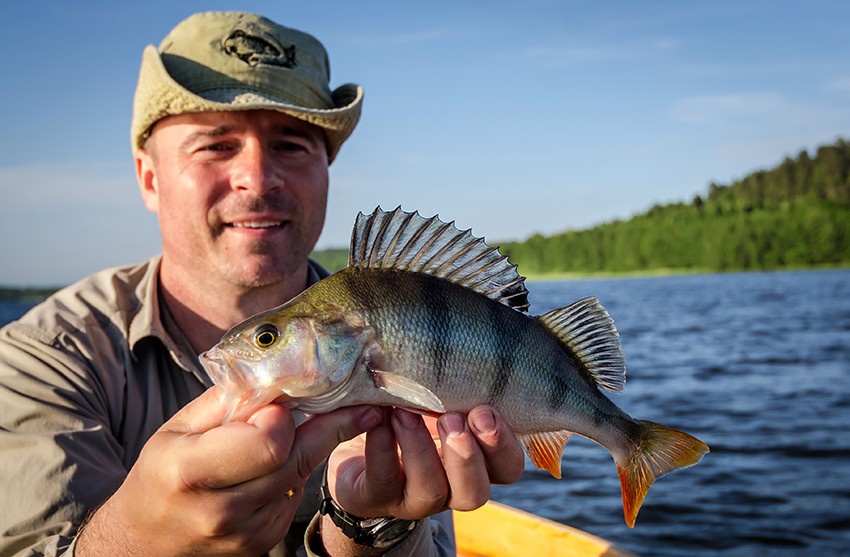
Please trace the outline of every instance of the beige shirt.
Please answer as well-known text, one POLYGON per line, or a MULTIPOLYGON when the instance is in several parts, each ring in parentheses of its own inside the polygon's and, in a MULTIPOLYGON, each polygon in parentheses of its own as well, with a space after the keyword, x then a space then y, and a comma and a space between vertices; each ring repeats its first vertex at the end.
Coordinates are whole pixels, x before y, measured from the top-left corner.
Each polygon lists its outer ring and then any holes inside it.
MULTIPOLYGON (((140 265, 102 271, 60 291, 0 331, 0 555, 72 555, 76 531, 88 513, 118 488, 148 439, 165 421, 213 384, 158 298, 158 256, 140 265)), ((412 534, 388 555, 442 555, 454 552, 450 512, 421 521, 412 534)), ((299 536, 277 546, 269 555, 294 555, 290 546, 301 545, 301 533, 318 509, 317 482, 306 493, 291 533, 299 536)), ((311 262, 308 285, 320 280, 327 272, 311 262)))

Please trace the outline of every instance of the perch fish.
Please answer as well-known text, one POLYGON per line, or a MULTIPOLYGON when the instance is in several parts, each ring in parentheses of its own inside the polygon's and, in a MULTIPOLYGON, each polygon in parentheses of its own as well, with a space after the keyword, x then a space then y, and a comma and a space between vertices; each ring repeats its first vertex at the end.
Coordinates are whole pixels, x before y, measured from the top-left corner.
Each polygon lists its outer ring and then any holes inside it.
POLYGON ((515 265, 470 232, 439 220, 397 210, 387 212, 378 208, 370 215, 359 214, 352 233, 348 267, 315 284, 285 304, 252 317, 233 327, 216 346, 201 355, 201 362, 231 404, 226 420, 243 419, 259 407, 276 400, 293 410, 314 414, 356 404, 397 406, 424 413, 465 412, 486 403, 500 411, 533 463, 560 479, 562 451, 571 434, 579 434, 605 447, 614 458, 620 479, 625 520, 631 528, 653 479, 675 469, 696 464, 709 449, 703 442, 683 432, 656 423, 633 419, 614 404, 602 391, 621 391, 625 382, 625 362, 614 321, 595 298, 587 298, 537 317, 528 315, 528 293, 515 265))

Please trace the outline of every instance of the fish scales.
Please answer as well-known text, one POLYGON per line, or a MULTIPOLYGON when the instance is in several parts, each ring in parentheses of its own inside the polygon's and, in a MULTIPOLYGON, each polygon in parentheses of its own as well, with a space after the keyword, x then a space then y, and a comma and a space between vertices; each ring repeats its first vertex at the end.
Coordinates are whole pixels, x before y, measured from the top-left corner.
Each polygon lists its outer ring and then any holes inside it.
POLYGON ((345 405, 368 404, 399 406, 427 413, 466 412, 483 403, 495 407, 513 430, 532 462, 559 479, 563 448, 573 432, 589 438, 608 449, 614 459, 621 482, 625 520, 631 527, 652 481, 672 470, 697 464, 709 447, 686 433, 628 416, 601 391, 621 391, 625 380, 625 364, 614 322, 595 298, 587 298, 537 317, 528 316, 525 283, 503 256, 470 233, 434 217, 429 219, 397 209, 388 213, 378 208, 370 215, 359 215, 354 227, 348 267, 315 284, 288 303, 255 316, 233 327, 214 348, 201 355, 201 362, 232 403, 225 420, 246 419, 255 408, 274 401, 308 413, 326 412, 345 405))
MULTIPOLYGON (((515 431, 531 431, 563 423, 575 409, 610 405, 587 378, 581 393, 564 380, 574 370, 566 370, 572 360, 564 357, 562 345, 537 321, 469 290, 432 276, 414 273, 373 270, 346 270, 317 285, 310 297, 326 298, 323 286, 337 289, 352 301, 350 311, 363 315, 367 323, 374 327, 389 368, 433 390, 443 387, 440 397, 447 411, 470 410, 470 404, 492 404, 498 406, 515 431), (501 401, 488 395, 494 390, 513 393, 509 399, 501 401), (542 399, 547 401, 546 409, 565 413, 555 416, 548 412, 536 412, 542 399), (486 390, 479 386, 489 382, 493 385, 486 390), (586 400, 592 398, 599 398, 595 405, 586 400), (331 285, 339 280, 343 285, 331 285)), ((578 421, 572 426, 579 430, 581 425, 578 421)))

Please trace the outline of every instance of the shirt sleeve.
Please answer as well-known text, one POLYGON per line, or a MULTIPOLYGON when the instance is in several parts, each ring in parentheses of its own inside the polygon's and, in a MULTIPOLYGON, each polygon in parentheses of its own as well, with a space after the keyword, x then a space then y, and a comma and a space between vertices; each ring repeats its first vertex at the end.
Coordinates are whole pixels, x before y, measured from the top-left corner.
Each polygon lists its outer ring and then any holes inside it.
POLYGON ((89 512, 107 498, 120 484, 128 471, 121 461, 121 446, 111 433, 106 396, 93 370, 98 361, 79 340, 61 335, 53 336, 38 327, 15 323, 0 330, 0 475, 3 479, 3 502, 0 506, 0 555, 60 555, 68 553, 79 526, 89 512))
MULTIPOLYGON (((454 556, 456 551, 451 511, 445 511, 420 521, 411 533, 397 545, 383 555, 387 557, 441 557, 454 556)), ((313 518, 306 531, 304 540, 307 557, 331 557, 324 554, 319 544, 315 543, 316 538, 320 535, 321 516, 318 512, 313 518)))

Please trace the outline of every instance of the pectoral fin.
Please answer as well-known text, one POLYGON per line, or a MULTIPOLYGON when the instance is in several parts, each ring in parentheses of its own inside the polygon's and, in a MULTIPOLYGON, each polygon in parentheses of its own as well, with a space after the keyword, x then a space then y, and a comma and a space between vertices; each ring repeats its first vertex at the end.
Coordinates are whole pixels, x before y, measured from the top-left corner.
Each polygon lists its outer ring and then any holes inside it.
POLYGON ((430 390, 424 386, 412 380, 398 374, 372 369, 371 372, 375 385, 393 396, 408 402, 412 407, 440 414, 445 413, 446 410, 441 400, 430 390))

